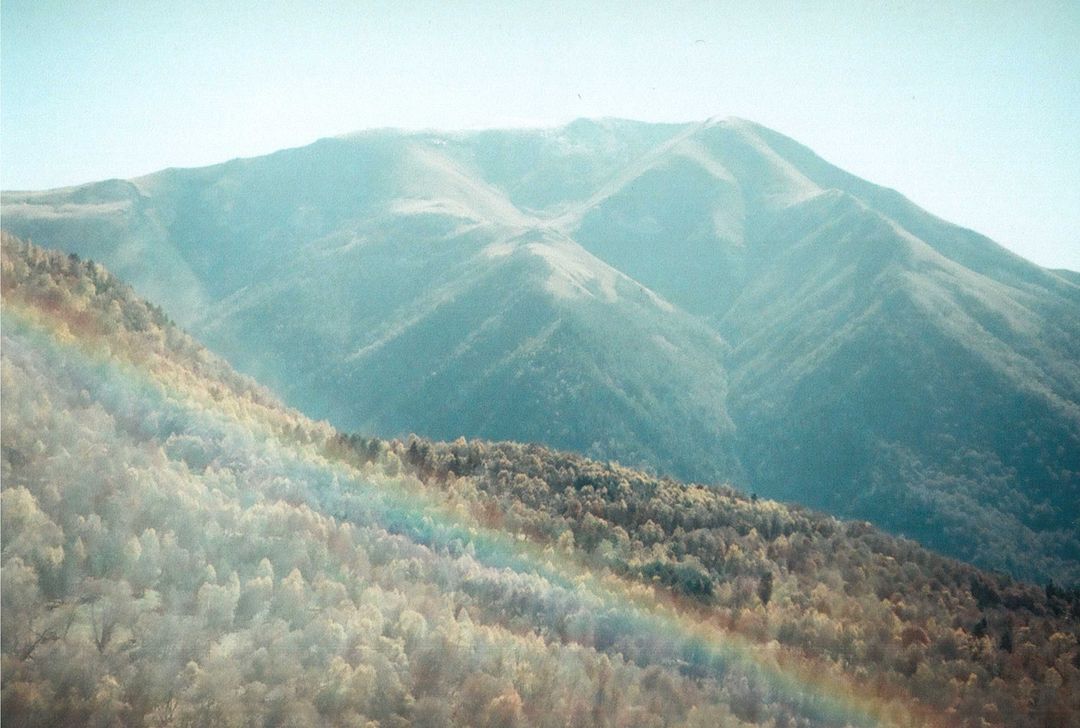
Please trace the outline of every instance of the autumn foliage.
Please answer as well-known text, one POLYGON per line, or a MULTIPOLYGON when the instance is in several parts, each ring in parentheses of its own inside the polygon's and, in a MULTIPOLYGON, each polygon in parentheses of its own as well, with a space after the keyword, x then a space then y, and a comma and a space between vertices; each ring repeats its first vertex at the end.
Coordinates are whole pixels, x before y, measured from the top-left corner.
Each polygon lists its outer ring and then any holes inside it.
POLYGON ((2 711, 10 725, 249 726, 803 726, 836 725, 1065 726, 1080 717, 1080 600, 1075 588, 1030 586, 953 561, 872 528, 717 487, 687 485, 540 447, 511 443, 381 440, 340 434, 278 404, 266 390, 233 372, 99 266, 3 239, 2 453, 2 711))

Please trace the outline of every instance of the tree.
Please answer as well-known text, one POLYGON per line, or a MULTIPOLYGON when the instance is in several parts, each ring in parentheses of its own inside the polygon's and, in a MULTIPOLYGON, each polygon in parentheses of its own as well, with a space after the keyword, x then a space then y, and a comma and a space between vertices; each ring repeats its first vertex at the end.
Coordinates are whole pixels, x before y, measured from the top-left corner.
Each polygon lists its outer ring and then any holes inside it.
POLYGON ((759 579, 757 593, 761 601, 763 606, 767 606, 771 598, 773 589, 773 575, 771 571, 765 571, 759 579))

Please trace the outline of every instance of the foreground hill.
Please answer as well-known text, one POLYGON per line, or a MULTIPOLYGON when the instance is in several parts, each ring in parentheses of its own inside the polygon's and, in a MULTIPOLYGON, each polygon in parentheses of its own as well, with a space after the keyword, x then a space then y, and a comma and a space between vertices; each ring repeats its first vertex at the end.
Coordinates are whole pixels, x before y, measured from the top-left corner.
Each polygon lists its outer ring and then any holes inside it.
POLYGON ((1080 593, 1030 587, 940 557, 874 529, 716 488, 689 486, 534 446, 475 442, 383 441, 341 435, 278 404, 258 384, 237 375, 98 266, 3 237, 2 586, 3 719, 19 725, 629 725, 634 726, 1067 725, 1080 715, 1080 593))
POLYGON ((677 126, 583 120, 560 129, 447 133, 366 132, 264 157, 46 192, 4 194, 4 225, 20 235, 106 262, 241 370, 281 393, 288 403, 340 427, 369 433, 529 440, 704 482, 733 481, 753 491, 861 518, 976 563, 1031 578, 1080 581, 1080 288, 1073 277, 1039 268, 978 235, 935 218, 895 193, 848 175, 788 138, 738 119, 677 126))

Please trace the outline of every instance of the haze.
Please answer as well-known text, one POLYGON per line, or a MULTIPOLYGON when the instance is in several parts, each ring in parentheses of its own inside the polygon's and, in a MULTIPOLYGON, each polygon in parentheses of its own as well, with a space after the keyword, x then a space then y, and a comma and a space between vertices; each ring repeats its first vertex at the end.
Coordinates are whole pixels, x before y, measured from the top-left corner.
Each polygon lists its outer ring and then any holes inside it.
POLYGON ((654 121, 684 121, 731 115, 749 118, 795 137, 840 167, 899 190, 937 215, 980 231, 1043 266, 1080 269, 1080 152, 1076 138, 1080 123, 1080 7, 1073 2, 1013 3, 821 3, 795 10, 786 3, 594 3, 586 10, 573 3, 376 4, 276 2, 240 3, 31 2, 8 0, 2 6, 2 185, 5 190, 52 187, 258 154, 368 127, 548 126, 583 117, 615 116, 654 121))

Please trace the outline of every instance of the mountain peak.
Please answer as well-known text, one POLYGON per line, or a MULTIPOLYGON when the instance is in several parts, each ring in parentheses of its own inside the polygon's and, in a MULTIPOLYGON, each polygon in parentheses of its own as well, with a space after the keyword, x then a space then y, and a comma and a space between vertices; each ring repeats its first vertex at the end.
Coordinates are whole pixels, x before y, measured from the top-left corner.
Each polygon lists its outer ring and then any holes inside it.
POLYGON ((901 195, 848 174, 784 135, 735 116, 685 124, 653 124, 622 119, 578 119, 561 128, 430 132, 378 130, 222 165, 59 191, 4 193, 3 225, 19 235, 105 262, 240 369, 277 389, 287 402, 342 426, 374 433, 531 440, 706 482, 731 480, 765 495, 796 500, 903 532, 956 556, 1025 576, 1070 581, 1080 576, 1072 518, 1080 507, 1080 297, 1074 277, 1043 270, 978 235, 932 216, 901 195))

